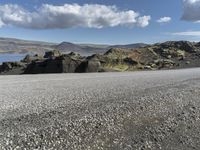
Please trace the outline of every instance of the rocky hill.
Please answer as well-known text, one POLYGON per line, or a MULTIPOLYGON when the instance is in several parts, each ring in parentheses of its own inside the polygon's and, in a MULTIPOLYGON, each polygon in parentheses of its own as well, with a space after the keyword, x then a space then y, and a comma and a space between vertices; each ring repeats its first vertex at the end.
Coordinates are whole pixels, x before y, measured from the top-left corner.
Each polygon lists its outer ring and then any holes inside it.
POLYGON ((11 62, 3 63, 0 67, 0 72, 3 74, 26 74, 49 73, 71 73, 80 72, 78 73, 87 72, 98 72, 121 71, 149 70, 168 69, 186 68, 195 67, 200 67, 200 43, 196 43, 185 41, 170 41, 163 43, 158 43, 153 45, 149 45, 141 48, 135 48, 131 49, 127 48, 112 48, 103 54, 96 54, 86 57, 76 53, 72 52, 68 54, 63 54, 57 50, 46 52, 44 56, 34 55, 36 56, 26 56, 22 61, 18 62, 11 62))

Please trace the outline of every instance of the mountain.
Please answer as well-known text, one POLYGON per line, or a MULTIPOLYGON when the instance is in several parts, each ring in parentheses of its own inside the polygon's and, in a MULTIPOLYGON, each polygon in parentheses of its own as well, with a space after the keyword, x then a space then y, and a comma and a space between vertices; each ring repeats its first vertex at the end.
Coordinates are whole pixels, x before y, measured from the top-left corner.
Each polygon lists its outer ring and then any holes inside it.
POLYGON ((0 38, 0 53, 18 53, 27 54, 25 53, 34 54, 44 54, 46 51, 59 50, 64 53, 72 52, 76 52, 81 54, 82 55, 86 56, 91 55, 97 53, 101 54, 106 52, 108 49, 113 48, 137 48, 146 46, 146 44, 140 43, 136 44, 122 45, 114 45, 94 44, 76 44, 68 42, 63 42, 59 44, 57 43, 52 43, 37 41, 33 41, 23 40, 11 38, 0 38))
POLYGON ((63 42, 57 45, 53 46, 53 49, 58 50, 64 53, 74 52, 79 53, 82 55, 86 56, 97 53, 104 53, 107 49, 107 47, 102 46, 101 48, 101 45, 90 44, 86 45, 88 44, 76 44, 68 42, 63 42))
POLYGON ((148 44, 142 43, 135 43, 135 44, 121 45, 117 45, 109 46, 109 48, 141 48, 147 46, 148 46, 148 44))
POLYGON ((56 44, 54 43, 42 42, 38 41, 34 41, 22 40, 11 38, 0 38, 0 53, 41 53, 41 54, 45 52, 46 51, 52 50, 52 46, 56 44))
POLYGON ((62 52, 72 52, 70 51, 81 52, 82 51, 82 47, 76 44, 75 44, 68 42, 63 42, 57 45, 53 46, 54 49, 59 50, 62 52))
POLYGON ((44 54, 46 51, 59 50, 64 53, 72 52, 76 52, 81 54, 84 55, 90 55, 96 53, 104 53, 107 49, 107 47, 105 45, 101 46, 102 45, 88 44, 76 44, 68 42, 63 42, 59 44, 55 43, 53 43, 34 41, 22 40, 11 38, 0 38, 0 53, 19 53, 40 54, 44 54))

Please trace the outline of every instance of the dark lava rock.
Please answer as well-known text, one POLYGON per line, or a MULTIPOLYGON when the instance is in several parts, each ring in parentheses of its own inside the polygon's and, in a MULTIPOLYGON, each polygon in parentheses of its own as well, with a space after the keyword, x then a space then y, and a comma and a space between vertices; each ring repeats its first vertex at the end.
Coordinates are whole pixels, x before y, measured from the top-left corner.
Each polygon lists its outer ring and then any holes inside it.
POLYGON ((7 71, 12 69, 13 67, 11 63, 9 62, 5 62, 2 64, 1 71, 7 71))
POLYGON ((13 69, 20 68, 24 68, 25 66, 25 64, 21 62, 6 62, 2 63, 2 65, 0 67, 0 73, 3 72, 9 71, 13 69))
POLYGON ((50 59, 61 56, 62 54, 61 55, 60 51, 56 50, 51 51, 45 52, 44 58, 52 58, 50 59))
POLYGON ((167 68, 172 68, 177 64, 175 62, 169 59, 162 59, 158 60, 155 60, 154 62, 158 67, 158 69, 167 68))
POLYGON ((195 43, 190 42, 186 41, 170 41, 166 42, 159 45, 163 48, 168 48, 166 49, 171 48, 173 48, 171 47, 183 50, 190 53, 196 52, 198 48, 196 46, 195 48, 195 43))
MULTIPOLYGON (((8 74, 11 72, 14 74, 13 70, 18 69, 25 71, 21 73, 29 74, 52 73, 70 73, 101 72, 124 71, 146 70, 145 69, 151 70, 184 68, 195 67, 200 67, 199 59, 200 61, 200 43, 196 43, 185 41, 170 41, 168 42, 151 45, 141 48, 132 49, 114 48, 109 49, 106 53, 102 54, 95 54, 88 57, 84 57, 77 53, 72 52, 68 54, 61 54, 61 52, 57 50, 46 52, 43 58, 37 55, 33 56, 27 55, 21 62, 15 63, 17 62, 3 63, 0 67, 0 73, 4 72, 8 74)), ((16 71, 16 75, 22 72, 20 71, 16 71)))
POLYGON ((72 57, 65 55, 67 56, 63 56, 62 59, 62 72, 65 73, 72 73, 76 72, 77 67, 83 62, 79 59, 78 59, 70 58, 72 57))
POLYGON ((82 73, 85 72, 100 72, 101 70, 101 64, 99 60, 91 59, 93 60, 87 60, 81 63, 80 65, 76 70, 76 72, 82 73))
POLYGON ((31 63, 26 69, 24 73, 27 74, 31 74, 48 73, 74 73, 76 69, 80 64, 81 62, 80 60, 76 60, 72 58, 68 55, 62 55, 64 56, 57 57, 54 59, 48 59, 44 61, 39 61, 31 63))
POLYGON ((124 59, 124 62, 130 65, 137 65, 138 63, 138 62, 129 57, 128 57, 124 59))
POLYGON ((32 61, 36 61, 44 59, 42 58, 44 57, 40 56, 37 54, 33 56, 32 56, 28 54, 29 55, 24 56, 26 57, 20 62, 31 63, 32 61))
POLYGON ((87 65, 86 70, 85 72, 99 72, 101 65, 100 61, 96 60, 88 60, 86 64, 87 64, 86 67, 87 65))

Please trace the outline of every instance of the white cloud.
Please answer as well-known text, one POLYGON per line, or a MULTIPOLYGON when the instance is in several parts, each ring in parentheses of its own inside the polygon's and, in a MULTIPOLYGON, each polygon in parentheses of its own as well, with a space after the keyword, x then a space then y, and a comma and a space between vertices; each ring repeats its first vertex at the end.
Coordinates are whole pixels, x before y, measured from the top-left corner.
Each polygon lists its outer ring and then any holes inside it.
POLYGON ((149 25, 149 21, 151 20, 151 16, 142 16, 144 17, 139 17, 138 20, 138 24, 137 22, 138 26, 143 27, 145 27, 149 25))
POLYGON ((183 4, 184 6, 183 5, 184 12, 183 10, 182 20, 197 22, 199 22, 200 20, 200 0, 183 0, 183 4))
POLYGON ((171 21, 171 17, 163 17, 159 19, 156 21, 159 23, 166 23, 171 21))
POLYGON ((66 28, 76 27, 99 28, 107 27, 122 26, 133 26, 144 27, 148 26, 151 18, 150 16, 140 16, 140 14, 132 10, 121 11, 115 6, 110 6, 94 4, 87 4, 83 5, 73 4, 65 4, 61 6, 57 6, 48 4, 44 4, 39 8, 32 12, 25 9, 18 5, 8 4, 6 5, 0 5, 0 26, 12 25, 15 26, 27 28, 40 29, 66 28))
POLYGON ((200 1, 200 0, 182 0, 185 2, 191 3, 195 3, 199 1, 200 1))
POLYGON ((183 36, 200 36, 200 31, 187 31, 185 32, 179 32, 171 33, 172 35, 183 36))

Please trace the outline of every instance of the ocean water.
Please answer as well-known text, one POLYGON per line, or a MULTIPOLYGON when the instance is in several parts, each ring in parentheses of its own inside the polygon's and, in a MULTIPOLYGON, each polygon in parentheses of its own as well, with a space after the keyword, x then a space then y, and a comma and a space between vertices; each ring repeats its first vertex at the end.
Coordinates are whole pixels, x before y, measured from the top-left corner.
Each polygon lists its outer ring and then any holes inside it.
POLYGON ((0 64, 3 62, 17 61, 18 61, 22 60, 25 56, 27 54, 0 54, 0 64))

